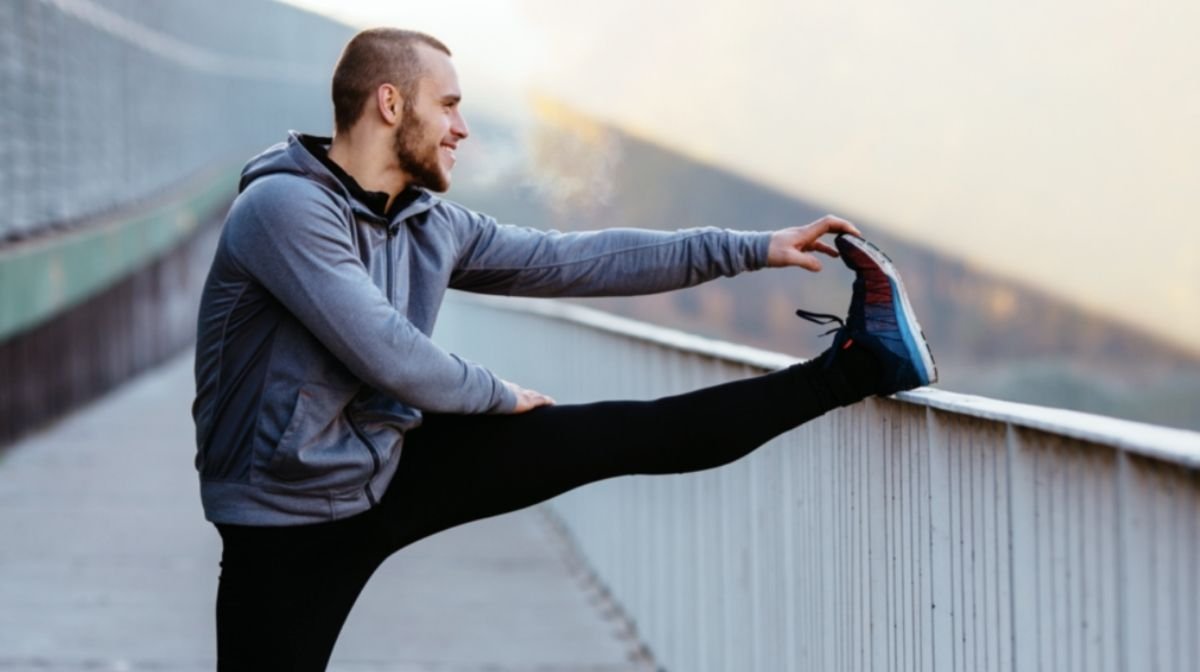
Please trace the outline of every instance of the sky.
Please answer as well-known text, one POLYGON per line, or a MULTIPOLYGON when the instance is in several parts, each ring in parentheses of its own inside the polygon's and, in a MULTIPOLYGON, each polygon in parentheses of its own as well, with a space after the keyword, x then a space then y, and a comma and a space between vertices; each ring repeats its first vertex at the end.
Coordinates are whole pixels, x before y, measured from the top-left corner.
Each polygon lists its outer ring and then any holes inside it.
POLYGON ((897 234, 1161 336, 1200 355, 1200 133, 1200 3, 1190 0, 861 0, 836 3, 812 0, 737 0, 564 2, 553 0, 443 0, 422 3, 361 0, 288 0, 359 26, 391 25, 421 29, 442 38, 454 52, 469 122, 473 95, 483 108, 520 114, 534 93, 546 94, 596 118, 826 207, 838 215, 868 219, 897 234))

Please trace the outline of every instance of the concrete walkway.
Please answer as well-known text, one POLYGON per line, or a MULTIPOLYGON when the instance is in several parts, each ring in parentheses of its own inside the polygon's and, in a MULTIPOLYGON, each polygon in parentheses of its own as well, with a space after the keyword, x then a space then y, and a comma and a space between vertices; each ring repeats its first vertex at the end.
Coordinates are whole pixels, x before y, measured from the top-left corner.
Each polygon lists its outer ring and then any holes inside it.
MULTIPOLYGON (((190 353, 134 381, 92 405, 0 453, 0 670, 213 670, 215 656, 213 610, 220 550, 216 531, 203 520, 193 468, 191 357, 190 353)), ((623 624, 593 591, 570 547, 539 510, 530 510, 475 523, 418 543, 393 557, 372 580, 345 627, 329 669, 362 672, 379 670, 457 672, 619 672, 653 669, 633 654, 637 644, 623 624)))

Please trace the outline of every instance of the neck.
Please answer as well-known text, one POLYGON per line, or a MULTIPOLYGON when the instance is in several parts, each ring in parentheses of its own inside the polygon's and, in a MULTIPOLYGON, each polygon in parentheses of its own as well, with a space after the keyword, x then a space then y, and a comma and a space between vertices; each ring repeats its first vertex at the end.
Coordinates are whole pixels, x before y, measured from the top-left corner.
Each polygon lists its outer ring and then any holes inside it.
POLYGON ((364 137, 368 134, 352 128, 350 132, 334 134, 328 154, 329 158, 355 179, 364 190, 383 192, 389 194, 388 207, 393 203, 397 195, 404 191, 410 180, 409 176, 400 169, 392 152, 392 143, 387 134, 377 133, 372 137, 364 137))

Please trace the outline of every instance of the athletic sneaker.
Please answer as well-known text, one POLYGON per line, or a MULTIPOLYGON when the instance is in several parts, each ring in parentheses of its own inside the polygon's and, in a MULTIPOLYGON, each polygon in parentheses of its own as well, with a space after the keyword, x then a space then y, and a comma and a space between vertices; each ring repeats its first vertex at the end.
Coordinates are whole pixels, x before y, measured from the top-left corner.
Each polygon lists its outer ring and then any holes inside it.
POLYGON ((937 381, 937 371, 933 356, 905 292, 899 274, 891 260, 877 247, 863 239, 847 234, 839 234, 836 239, 836 246, 844 263, 856 273, 849 313, 844 321, 836 316, 798 310, 796 315, 822 325, 836 322, 842 326, 826 333, 836 333, 833 345, 827 353, 826 365, 832 365, 837 353, 858 344, 874 354, 884 371, 876 394, 883 395, 931 384, 937 381))

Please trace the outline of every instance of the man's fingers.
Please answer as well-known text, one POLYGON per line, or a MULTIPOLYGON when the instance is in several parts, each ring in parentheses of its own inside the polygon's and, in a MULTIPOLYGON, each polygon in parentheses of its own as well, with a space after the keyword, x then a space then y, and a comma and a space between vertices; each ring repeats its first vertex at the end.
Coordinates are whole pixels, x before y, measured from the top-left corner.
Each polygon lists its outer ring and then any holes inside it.
POLYGON ((546 395, 530 390, 525 390, 524 410, 531 410, 538 407, 554 405, 556 403, 554 399, 546 395))
POLYGON ((832 257, 836 258, 840 256, 837 250, 833 247, 821 241, 814 241, 810 246, 809 251, 817 251, 832 257))
POLYGON ((842 218, 831 215, 827 215, 807 225, 778 230, 772 234, 768 251, 767 266, 773 267, 788 266, 796 266, 815 272, 821 270, 821 265, 815 256, 807 253, 814 252, 835 258, 840 257, 835 247, 819 239, 828 233, 862 236, 857 227, 842 218))
POLYGON ((529 392, 533 402, 536 406, 549 405, 553 405, 557 402, 553 398, 545 394, 530 390, 529 392))
POLYGON ((797 259, 796 264, 799 267, 812 272, 819 272, 822 268, 821 262, 813 255, 805 253, 801 253, 797 259))
POLYGON ((829 232, 836 233, 847 233, 863 237, 860 231, 853 224, 846 220, 833 215, 826 215, 816 222, 822 231, 822 235, 829 232))
POLYGON ((517 399, 517 403, 512 412, 517 414, 526 412, 535 408, 543 406, 554 405, 556 402, 552 397, 533 390, 527 389, 509 381, 504 381, 504 384, 510 388, 516 395, 517 399))

